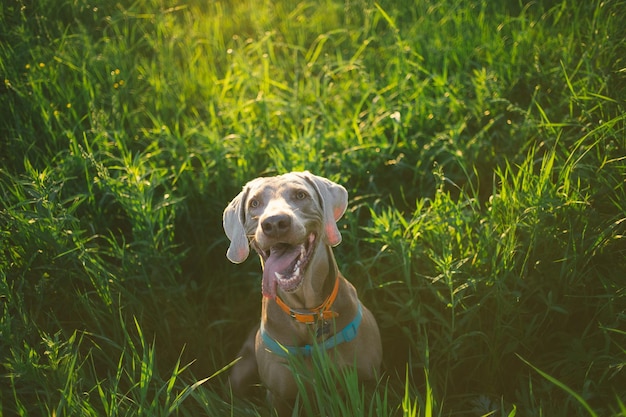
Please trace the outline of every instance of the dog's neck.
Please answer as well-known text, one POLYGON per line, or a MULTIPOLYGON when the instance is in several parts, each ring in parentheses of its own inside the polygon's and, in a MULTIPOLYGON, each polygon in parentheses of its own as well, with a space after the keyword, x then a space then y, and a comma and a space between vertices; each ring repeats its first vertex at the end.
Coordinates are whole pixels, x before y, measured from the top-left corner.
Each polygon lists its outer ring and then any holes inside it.
POLYGON ((278 295, 289 307, 297 309, 309 309, 317 307, 325 301, 332 291, 336 279, 338 279, 338 268, 331 248, 320 241, 317 247, 305 273, 302 284, 299 289, 291 293, 286 293, 278 289, 278 295))

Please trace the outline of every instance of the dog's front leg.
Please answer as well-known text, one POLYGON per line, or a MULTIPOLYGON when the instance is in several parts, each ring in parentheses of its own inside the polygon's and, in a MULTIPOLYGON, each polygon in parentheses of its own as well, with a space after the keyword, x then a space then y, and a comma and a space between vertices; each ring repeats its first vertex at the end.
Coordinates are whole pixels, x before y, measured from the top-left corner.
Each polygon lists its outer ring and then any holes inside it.
POLYGON ((270 404, 276 412, 277 417, 291 417, 293 414, 293 409, 294 405, 293 401, 287 401, 280 398, 272 394, 271 391, 268 391, 268 400, 270 404))
POLYGON ((286 360, 269 351, 263 343, 260 336, 257 334, 257 349, 256 351, 260 378, 263 384, 268 390, 268 399, 271 405, 276 411, 278 417, 290 417, 293 413, 293 409, 296 398, 298 394, 298 387, 291 370, 286 360))
POLYGON ((234 395, 238 397, 243 398, 247 395, 251 387, 255 384, 259 382, 259 378, 257 362, 255 351, 255 341, 259 326, 258 324, 249 334, 238 354, 239 359, 232 368, 229 376, 230 384, 234 395))

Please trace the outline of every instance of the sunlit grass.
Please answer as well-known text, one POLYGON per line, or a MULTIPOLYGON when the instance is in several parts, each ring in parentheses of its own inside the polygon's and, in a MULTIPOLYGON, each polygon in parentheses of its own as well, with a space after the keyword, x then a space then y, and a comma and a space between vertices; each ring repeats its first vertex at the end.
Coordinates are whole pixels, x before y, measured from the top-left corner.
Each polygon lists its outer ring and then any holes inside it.
POLYGON ((270 415, 261 388, 251 400, 233 399, 224 377, 243 339, 260 315, 259 264, 253 260, 236 268, 227 262, 220 213, 245 182, 256 176, 306 169, 344 184, 351 194, 350 209, 341 224, 344 241, 335 251, 341 267, 376 316, 383 336, 385 371, 374 386, 362 387, 353 372, 336 370, 323 356, 299 380, 304 415, 505 416, 624 415, 625 308, 626 118, 626 44, 622 29, 626 7, 622 0, 581 2, 394 1, 252 2, 159 1, 109 2, 96 6, 83 1, 47 0, 9 3, 0 6, 0 290, 0 415, 270 415), (321 389, 306 391, 313 379, 321 389))

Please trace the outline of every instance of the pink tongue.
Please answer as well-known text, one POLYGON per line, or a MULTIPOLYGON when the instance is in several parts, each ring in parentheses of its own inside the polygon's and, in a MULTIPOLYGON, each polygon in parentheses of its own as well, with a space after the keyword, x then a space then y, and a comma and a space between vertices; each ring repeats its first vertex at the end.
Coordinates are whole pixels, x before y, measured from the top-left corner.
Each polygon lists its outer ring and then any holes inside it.
POLYGON ((270 256, 266 259, 263 272, 262 291, 264 296, 270 298, 275 298, 276 294, 276 272, 283 275, 292 272, 286 270, 293 264, 300 254, 300 245, 297 246, 283 247, 276 248, 278 249, 271 248, 270 252, 270 256))

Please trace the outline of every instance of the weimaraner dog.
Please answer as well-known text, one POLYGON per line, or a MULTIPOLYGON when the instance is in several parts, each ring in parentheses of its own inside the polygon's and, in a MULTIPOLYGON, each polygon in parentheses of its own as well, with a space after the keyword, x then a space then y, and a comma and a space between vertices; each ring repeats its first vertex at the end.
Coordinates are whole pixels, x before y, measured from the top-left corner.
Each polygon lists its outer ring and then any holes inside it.
POLYGON ((336 224, 347 208, 348 192, 340 185, 308 172, 293 172, 279 176, 254 179, 244 186, 242 192, 230 202, 223 214, 223 226, 230 241, 227 256, 233 263, 241 263, 249 256, 249 245, 259 254, 263 266, 262 289, 263 296, 260 326, 251 333, 239 354, 241 358, 233 367, 229 378, 235 395, 243 395, 258 376, 268 390, 269 397, 280 416, 291 415, 297 392, 297 385, 287 365, 289 355, 310 356, 314 345, 322 349, 331 357, 331 362, 341 367, 355 365, 360 380, 375 380, 382 360, 382 348, 378 326, 371 312, 361 303, 353 286, 340 274, 331 248, 339 244, 342 238, 336 224))

